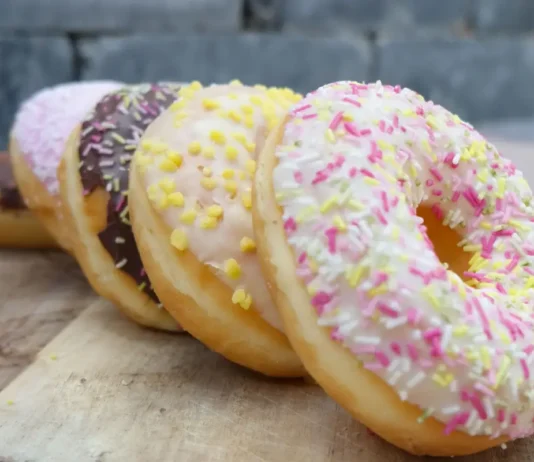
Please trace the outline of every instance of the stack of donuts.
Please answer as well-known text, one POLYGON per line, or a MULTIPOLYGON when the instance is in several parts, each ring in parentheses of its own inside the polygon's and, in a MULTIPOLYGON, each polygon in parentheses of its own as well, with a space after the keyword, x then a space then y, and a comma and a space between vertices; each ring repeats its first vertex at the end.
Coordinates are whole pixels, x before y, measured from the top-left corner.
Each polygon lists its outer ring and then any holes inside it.
POLYGON ((104 81, 62 85, 39 92, 21 106, 11 131, 10 159, 2 159, 0 234, 3 246, 60 247, 75 257, 93 288, 135 322, 158 330, 185 331, 231 361, 266 375, 277 377, 311 377, 358 420, 386 440, 412 454, 469 455, 534 432, 534 212, 532 191, 520 172, 467 122, 407 88, 344 81, 328 84, 302 97, 289 89, 246 86, 237 81, 222 85, 163 83, 128 85, 120 82, 104 81))

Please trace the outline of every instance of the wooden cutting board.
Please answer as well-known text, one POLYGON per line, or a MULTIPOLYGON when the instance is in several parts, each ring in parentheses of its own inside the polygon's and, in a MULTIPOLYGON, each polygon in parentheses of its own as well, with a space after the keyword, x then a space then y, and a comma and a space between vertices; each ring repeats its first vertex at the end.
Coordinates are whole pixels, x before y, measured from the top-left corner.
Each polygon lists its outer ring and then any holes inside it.
MULTIPOLYGON (((318 386, 299 380, 288 381, 267 379, 232 364, 206 349, 188 335, 171 335, 142 329, 123 318, 115 309, 92 293, 64 254, 0 252, 0 388, 31 355, 31 350, 36 349, 80 311, 81 315, 71 322, 38 354, 34 362, 0 392, 0 462, 106 462, 117 461, 200 462, 204 461, 257 462, 400 462, 430 459, 412 457, 389 445, 370 433, 324 394, 318 386), (20 349, 20 361, 10 367, 9 361, 20 349)), ((507 450, 496 449, 460 460, 468 462, 486 462, 495 461, 522 462, 534 459, 534 439, 510 443, 507 450)), ((496 142, 506 155, 513 158, 534 186, 534 149, 526 145, 496 142)))

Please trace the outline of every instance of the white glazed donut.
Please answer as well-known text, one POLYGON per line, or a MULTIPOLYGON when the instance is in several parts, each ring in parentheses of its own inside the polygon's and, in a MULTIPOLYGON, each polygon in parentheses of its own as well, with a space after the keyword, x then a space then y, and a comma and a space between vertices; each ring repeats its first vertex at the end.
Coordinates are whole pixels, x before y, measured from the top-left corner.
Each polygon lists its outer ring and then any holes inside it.
POLYGON ((426 100, 411 90, 377 84, 366 85, 340 81, 323 87, 307 96, 291 110, 285 122, 270 136, 260 157, 256 179, 253 211, 259 252, 274 297, 283 316, 287 334, 312 377, 357 418, 387 440, 413 453, 436 455, 469 454, 533 432, 534 424, 534 335, 533 331, 534 261, 534 216, 532 193, 522 174, 474 129, 443 108, 426 100), (453 242, 432 242, 418 211, 423 208, 460 235, 459 247, 453 242), (438 259, 436 247, 445 247, 450 267, 438 259))

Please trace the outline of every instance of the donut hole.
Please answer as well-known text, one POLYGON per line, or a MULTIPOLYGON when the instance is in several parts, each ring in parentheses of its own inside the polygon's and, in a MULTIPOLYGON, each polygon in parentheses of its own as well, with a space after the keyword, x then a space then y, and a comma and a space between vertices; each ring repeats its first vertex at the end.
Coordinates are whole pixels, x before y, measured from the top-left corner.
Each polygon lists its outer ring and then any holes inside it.
POLYGON ((446 263, 451 271, 453 271, 465 281, 469 279, 464 276, 465 272, 469 269, 469 261, 472 257, 472 253, 464 251, 458 244, 464 238, 461 234, 455 230, 445 225, 433 212, 430 205, 422 204, 416 210, 417 215, 423 219, 427 234, 433 244, 435 253, 442 263, 446 263))

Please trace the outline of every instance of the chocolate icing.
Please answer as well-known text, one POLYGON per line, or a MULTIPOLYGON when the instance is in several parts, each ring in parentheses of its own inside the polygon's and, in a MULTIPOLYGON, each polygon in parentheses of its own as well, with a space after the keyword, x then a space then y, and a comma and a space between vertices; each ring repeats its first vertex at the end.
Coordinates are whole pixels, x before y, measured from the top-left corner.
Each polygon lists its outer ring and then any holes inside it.
POLYGON ((145 84, 125 87, 104 97, 82 124, 79 144, 80 166, 79 171, 85 195, 89 195, 99 187, 105 188, 111 196, 107 206, 107 226, 99 235, 101 243, 113 258, 117 267, 132 277, 137 283, 139 288, 149 295, 155 302, 159 303, 143 267, 129 221, 128 202, 127 197, 130 161, 145 130, 152 121, 175 101, 180 86, 176 84, 145 84))
POLYGON ((9 154, 6 152, 0 152, 0 209, 13 210, 22 210, 26 208, 26 206, 20 194, 14 179, 9 154))

